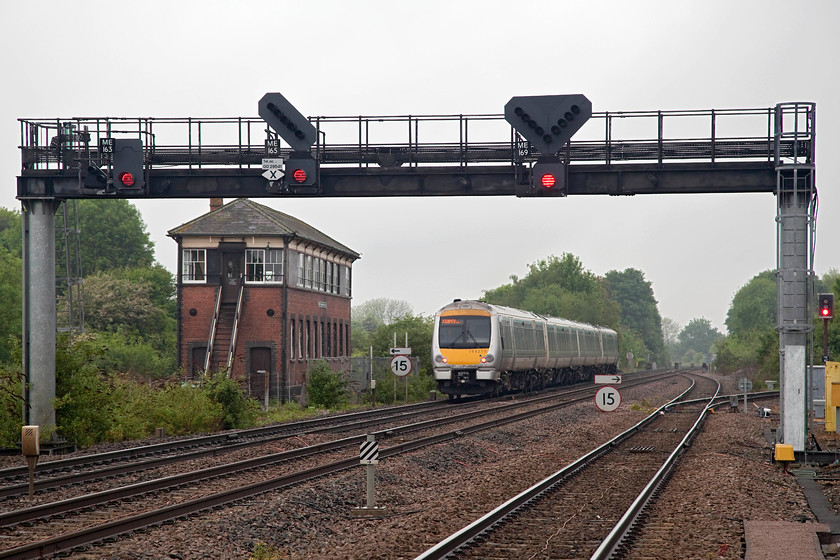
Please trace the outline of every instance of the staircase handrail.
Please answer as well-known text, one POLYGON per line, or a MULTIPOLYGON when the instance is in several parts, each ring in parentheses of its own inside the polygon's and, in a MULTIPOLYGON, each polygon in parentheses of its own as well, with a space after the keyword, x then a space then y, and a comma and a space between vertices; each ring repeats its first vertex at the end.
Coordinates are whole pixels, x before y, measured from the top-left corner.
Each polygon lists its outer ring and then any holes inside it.
POLYGON ((214 345, 217 326, 220 312, 222 287, 220 284, 217 288, 215 302, 214 313, 211 324, 204 364, 204 371, 205 373, 209 372, 210 363, 214 345))
POLYGON ((234 319, 232 328, 230 344, 227 361, 227 369, 228 375, 230 378, 233 359, 236 346, 239 319, 244 300, 244 289, 245 291, 244 277, 240 275, 240 287, 234 319))

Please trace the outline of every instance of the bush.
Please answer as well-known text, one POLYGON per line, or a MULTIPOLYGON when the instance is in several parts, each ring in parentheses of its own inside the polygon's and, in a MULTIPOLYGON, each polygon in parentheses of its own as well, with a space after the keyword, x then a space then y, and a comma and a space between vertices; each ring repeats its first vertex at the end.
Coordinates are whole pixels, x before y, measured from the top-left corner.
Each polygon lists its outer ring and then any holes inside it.
POLYGON ((21 380, 22 374, 19 367, 4 363, 0 368, 0 446, 7 447, 12 447, 16 445, 21 436, 22 418, 22 405, 23 401, 21 380))
POLYGON ((221 406, 222 416, 222 428, 227 429, 245 428, 254 425, 259 409, 258 403, 247 396, 240 385, 234 380, 229 378, 225 372, 219 372, 205 381, 204 388, 208 397, 213 401, 221 406))
POLYGON ((349 403, 349 394, 348 383, 341 373, 333 371, 325 360, 319 360, 310 367, 307 373, 308 382, 306 386, 308 401, 311 406, 329 409, 344 407, 349 403))
POLYGON ((257 542, 253 552, 249 560, 280 560, 281 558, 280 552, 272 545, 261 542, 257 542))
POLYGON ((123 372, 150 378, 162 379, 172 375, 177 368, 177 357, 174 352, 160 352, 152 345, 136 336, 127 336, 120 332, 101 332, 96 335, 105 350, 99 360, 99 366, 107 371, 123 372))
POLYGON ((175 436, 214 431, 221 428, 223 414, 221 405, 211 399, 205 390, 199 387, 185 386, 175 383, 169 383, 161 388, 155 388, 113 375, 111 387, 115 402, 120 403, 115 409, 110 429, 107 434, 107 440, 116 441, 145 438, 151 436, 156 428, 164 428, 167 434, 175 436))
MULTIPOLYGON (((396 379, 395 375, 389 370, 383 370, 377 369, 373 375, 376 382, 376 403, 389 404, 405 400, 406 393, 405 386, 407 379, 408 387, 408 402, 415 402, 428 400, 430 391, 436 389, 437 383, 432 375, 422 374, 417 375, 412 374, 402 379, 396 379)), ((369 393, 364 397, 369 401, 369 393)))
MULTIPOLYGON (((56 429, 74 445, 87 446, 106 439, 106 434, 110 430, 115 406, 112 393, 104 373, 96 365, 96 361, 103 351, 95 336, 87 335, 79 336, 71 340, 66 335, 59 337, 56 352, 56 429)), ((39 424, 43 426, 43 419, 32 419, 39 424)))

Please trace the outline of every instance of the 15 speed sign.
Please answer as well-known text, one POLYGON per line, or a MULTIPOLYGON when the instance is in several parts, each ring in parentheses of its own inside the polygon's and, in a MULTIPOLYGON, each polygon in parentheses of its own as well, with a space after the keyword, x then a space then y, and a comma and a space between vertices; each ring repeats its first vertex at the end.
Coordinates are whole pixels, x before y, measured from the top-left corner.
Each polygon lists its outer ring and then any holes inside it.
POLYGON ((621 396, 619 391, 615 387, 609 386, 603 386, 595 393, 595 403, 597 408, 602 411, 607 412, 616 410, 621 405, 621 396))
POLYGON ((392 358, 390 363, 391 371, 396 375, 402 377, 408 375, 412 370, 411 360, 408 356, 402 355, 397 355, 392 358))

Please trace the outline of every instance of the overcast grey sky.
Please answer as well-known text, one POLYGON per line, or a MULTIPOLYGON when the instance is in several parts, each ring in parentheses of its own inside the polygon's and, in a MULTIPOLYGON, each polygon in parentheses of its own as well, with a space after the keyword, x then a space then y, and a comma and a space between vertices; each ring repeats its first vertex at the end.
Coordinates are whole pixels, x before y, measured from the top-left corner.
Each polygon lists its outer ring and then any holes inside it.
MULTIPOLYGON (((257 101, 268 91, 281 91, 305 116, 500 113, 511 96, 583 93, 593 102, 593 111, 609 111, 770 107, 782 101, 817 102, 817 183, 820 199, 815 270, 819 275, 840 264, 838 206, 840 103, 837 62, 840 52, 840 1, 546 1, 246 1, 50 1, 4 2, 0 19, 0 67, 4 83, 0 113, 0 175, 7 186, 0 191, 0 207, 17 208, 15 178, 20 169, 18 117, 49 118, 84 116, 177 117, 257 116, 257 101)), ((354 269, 354 305, 378 296, 409 301, 416 313, 428 314, 455 298, 473 298, 527 272, 529 264, 553 254, 572 253, 595 275, 634 266, 651 282, 662 315, 684 325, 694 317, 706 317, 721 331, 731 299, 737 289, 762 270, 775 268, 775 200, 771 194, 614 197, 576 197, 535 200, 509 198, 261 199, 257 201, 298 217, 362 254, 354 269)), ((209 210, 207 200, 161 200, 137 202, 156 248, 157 260, 174 272, 177 248, 165 232, 209 210)))

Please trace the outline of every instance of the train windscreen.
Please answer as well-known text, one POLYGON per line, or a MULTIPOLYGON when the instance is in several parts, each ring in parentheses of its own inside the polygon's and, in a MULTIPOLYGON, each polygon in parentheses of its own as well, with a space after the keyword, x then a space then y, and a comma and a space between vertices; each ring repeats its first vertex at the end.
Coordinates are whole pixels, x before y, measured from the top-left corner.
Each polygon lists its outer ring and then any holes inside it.
POLYGON ((440 318, 439 331, 439 348, 487 348, 490 344, 490 316, 445 316, 440 318))

